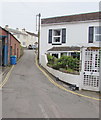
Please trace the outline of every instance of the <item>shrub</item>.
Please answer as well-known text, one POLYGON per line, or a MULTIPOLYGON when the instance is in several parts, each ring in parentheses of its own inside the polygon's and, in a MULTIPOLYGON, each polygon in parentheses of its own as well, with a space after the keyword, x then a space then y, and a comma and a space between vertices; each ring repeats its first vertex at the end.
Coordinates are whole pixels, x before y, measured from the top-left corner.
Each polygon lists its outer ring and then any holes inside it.
POLYGON ((49 55, 47 55, 48 60, 48 64, 50 64, 50 66, 54 69, 59 70, 61 68, 67 69, 68 67, 69 71, 74 72, 71 70, 75 70, 79 71, 77 70, 79 67, 79 60, 76 58, 74 58, 70 56, 62 56, 62 57, 58 59, 53 56, 49 55))
POLYGON ((59 67, 63 68, 66 68, 68 57, 69 56, 62 56, 61 58, 56 61, 58 62, 62 65, 59 67))
POLYGON ((72 58, 72 57, 68 59, 68 67, 74 70, 78 68, 79 66, 79 60, 76 58, 72 58))
POLYGON ((53 64, 52 68, 59 70, 61 67, 62 69, 62 65, 63 66, 61 62, 56 62, 58 63, 53 64))
POLYGON ((47 57, 48 60, 48 64, 55 64, 55 63, 57 59, 57 58, 48 54, 47 57))
POLYGON ((60 66, 58 64, 54 64, 53 66, 52 64, 52 68, 58 70, 59 70, 60 66))
POLYGON ((62 63, 62 67, 65 68, 68 66, 69 68, 74 69, 79 66, 77 66, 79 62, 80 61, 76 58, 74 58, 70 56, 63 56, 57 61, 62 63))
POLYGON ((74 73, 74 70, 70 68, 69 67, 66 71, 69 73, 74 73))

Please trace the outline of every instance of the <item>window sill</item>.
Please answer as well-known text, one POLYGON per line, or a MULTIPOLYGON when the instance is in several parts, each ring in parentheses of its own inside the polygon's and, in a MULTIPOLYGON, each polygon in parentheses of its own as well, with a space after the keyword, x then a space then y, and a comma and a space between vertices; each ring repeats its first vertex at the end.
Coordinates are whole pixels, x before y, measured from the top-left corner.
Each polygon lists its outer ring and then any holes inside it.
POLYGON ((52 43, 52 45, 62 45, 62 43, 52 43))

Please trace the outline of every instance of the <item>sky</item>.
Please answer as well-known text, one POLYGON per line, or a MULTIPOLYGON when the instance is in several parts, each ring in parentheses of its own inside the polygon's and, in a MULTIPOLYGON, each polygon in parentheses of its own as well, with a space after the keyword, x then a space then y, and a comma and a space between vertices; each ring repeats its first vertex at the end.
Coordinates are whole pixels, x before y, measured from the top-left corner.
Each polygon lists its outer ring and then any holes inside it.
POLYGON ((5 0, 1 2, 0 3, 0 26, 4 27, 5 25, 9 25, 10 28, 14 28, 14 29, 18 28, 21 29, 25 28, 27 31, 34 32, 35 34, 36 30, 36 15, 40 13, 41 13, 41 18, 46 18, 58 16, 70 15, 84 13, 92 12, 96 12, 99 11, 99 1, 94 0, 92 1, 87 2, 86 0, 82 2, 78 1, 75 0, 75 2, 66 0, 58 0, 58 3, 57 0, 51 1, 50 0, 46 2, 45 0, 44 1, 36 0, 39 1, 39 2, 28 0, 16 0, 14 1, 10 0, 5 0))

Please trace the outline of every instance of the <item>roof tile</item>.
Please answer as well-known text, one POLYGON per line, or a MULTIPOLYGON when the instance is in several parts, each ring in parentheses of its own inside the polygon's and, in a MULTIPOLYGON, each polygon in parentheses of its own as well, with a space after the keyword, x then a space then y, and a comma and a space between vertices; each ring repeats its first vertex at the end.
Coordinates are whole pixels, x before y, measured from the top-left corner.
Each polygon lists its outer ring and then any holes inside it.
POLYGON ((72 46, 74 47, 53 47, 47 51, 80 51, 80 47, 76 47, 72 46))
POLYGON ((94 20, 96 20, 101 19, 101 12, 95 12, 93 13, 87 13, 83 14, 71 15, 67 16, 55 17, 51 18, 41 19, 41 23, 44 24, 58 23, 68 22, 81 21, 94 20))

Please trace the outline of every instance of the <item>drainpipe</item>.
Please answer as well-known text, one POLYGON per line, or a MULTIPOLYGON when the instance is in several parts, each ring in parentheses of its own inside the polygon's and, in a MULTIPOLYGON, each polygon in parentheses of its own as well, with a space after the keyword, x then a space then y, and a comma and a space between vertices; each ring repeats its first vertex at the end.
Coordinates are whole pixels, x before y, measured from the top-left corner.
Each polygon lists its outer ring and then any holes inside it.
POLYGON ((8 66, 8 58, 9 54, 8 56, 9 50, 8 52, 9 48, 9 31, 7 34, 7 57, 6 55, 7 62, 6 60, 8 66))
POLYGON ((9 57, 8 61, 10 62, 10 56, 11 56, 10 52, 11 40, 11 36, 8 32, 8 57, 9 57))
POLYGON ((8 31, 7 33, 7 37, 5 37, 4 42, 4 47, 3 45, 4 49, 3 47, 4 51, 4 56, 3 63, 4 61, 4 66, 7 66, 8 64, 8 31))

